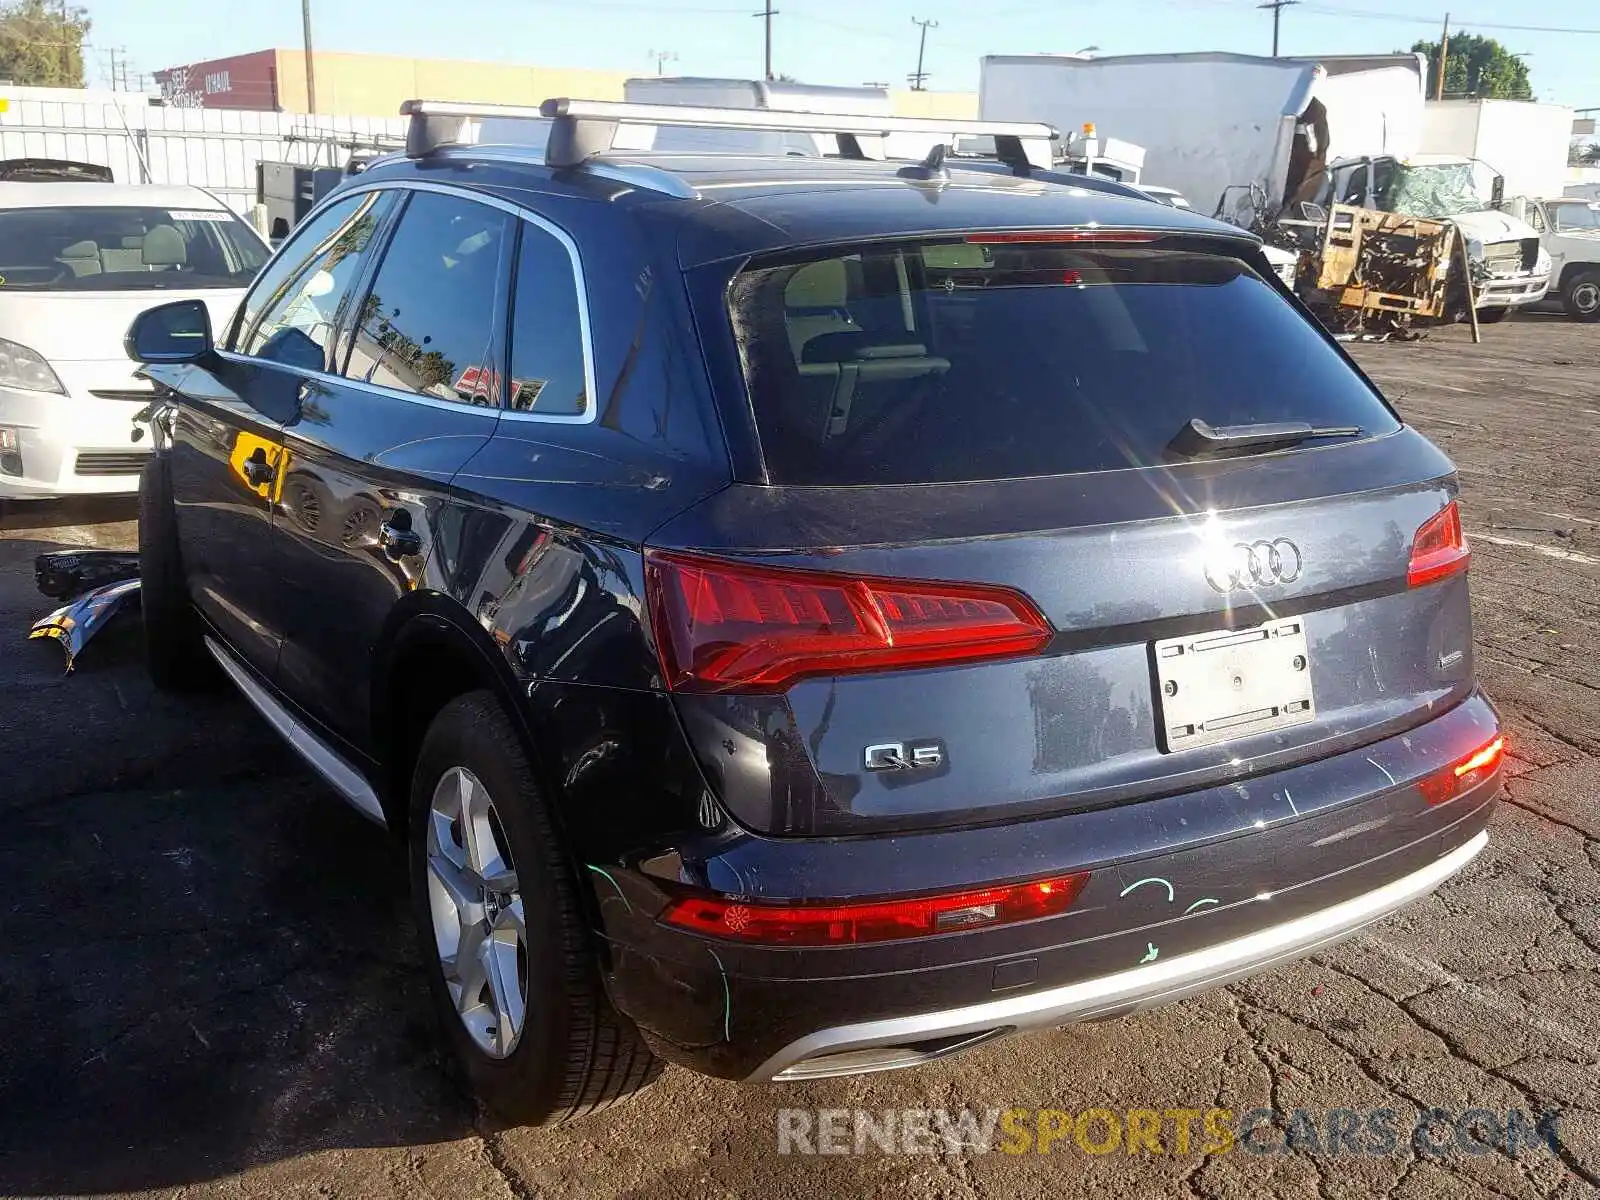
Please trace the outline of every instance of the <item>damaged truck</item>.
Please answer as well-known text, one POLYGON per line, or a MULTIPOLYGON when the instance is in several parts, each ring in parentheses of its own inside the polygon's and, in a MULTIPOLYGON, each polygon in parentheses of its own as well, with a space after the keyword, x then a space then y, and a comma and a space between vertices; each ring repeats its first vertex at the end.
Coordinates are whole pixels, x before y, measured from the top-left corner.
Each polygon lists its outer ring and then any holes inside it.
MULTIPOLYGON (((1478 322, 1500 321, 1516 309, 1542 300, 1550 284, 1551 260, 1536 230, 1505 207, 1505 179, 1486 163, 1473 158, 1420 153, 1406 158, 1380 156, 1337 162, 1330 167, 1320 197, 1330 213, 1329 229, 1351 211, 1380 215, 1394 227, 1430 230, 1444 242, 1451 226, 1464 241, 1470 279, 1457 274, 1447 287, 1441 276, 1433 296, 1444 308, 1428 315, 1448 319, 1463 314, 1470 297, 1478 322)), ((1434 252, 1427 261, 1436 262, 1442 252, 1434 252)))
POLYGON ((1497 207, 1504 199, 1493 172, 1469 159, 1423 160, 1426 69, 1422 56, 1413 53, 1295 59, 1209 52, 1101 57, 1039 55, 986 57, 982 64, 980 110, 984 119, 1042 119, 1063 128, 1093 120, 1146 147, 1145 175, 1299 256, 1294 289, 1337 330, 1397 329, 1466 318, 1471 308, 1488 321, 1542 296, 1549 274, 1534 231, 1497 207))

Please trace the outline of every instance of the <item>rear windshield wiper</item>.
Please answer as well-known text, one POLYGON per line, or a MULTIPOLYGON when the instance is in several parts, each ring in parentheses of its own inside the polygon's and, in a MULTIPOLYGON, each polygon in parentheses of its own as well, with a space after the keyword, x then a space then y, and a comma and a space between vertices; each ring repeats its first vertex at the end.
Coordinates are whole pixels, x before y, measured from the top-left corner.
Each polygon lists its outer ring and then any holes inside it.
POLYGON ((1169 452, 1184 457, 1197 457, 1292 446, 1306 440, 1358 436, 1363 430, 1358 426, 1315 426, 1305 422, 1267 422, 1215 427, 1198 418, 1192 418, 1169 443, 1169 452))

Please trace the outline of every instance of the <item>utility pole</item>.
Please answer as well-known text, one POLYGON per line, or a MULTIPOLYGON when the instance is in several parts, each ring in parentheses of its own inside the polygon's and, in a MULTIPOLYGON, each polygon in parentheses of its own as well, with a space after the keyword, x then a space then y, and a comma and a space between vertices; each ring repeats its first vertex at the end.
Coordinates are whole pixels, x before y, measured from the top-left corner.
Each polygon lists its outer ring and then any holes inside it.
POLYGON ((667 51, 653 51, 649 51, 649 57, 655 61, 657 68, 657 76, 664 75, 664 63, 671 61, 677 61, 678 56, 675 52, 667 51))
POLYGON ((916 71, 907 77, 911 85, 911 89, 916 91, 925 90, 925 83, 929 73, 924 70, 924 62, 927 32, 931 28, 938 28, 938 21, 930 19, 920 19, 912 17, 913 24, 920 27, 919 46, 916 71))
POLYGON ((1444 83, 1448 56, 1449 34, 1449 15, 1447 11, 1444 18, 1438 63, 1438 74, 1436 85, 1435 100, 1443 100, 1444 83))
POLYGON ((1268 1, 1257 5, 1258 9, 1271 10, 1273 17, 1272 57, 1279 57, 1279 42, 1281 9, 1297 4, 1302 0, 1266 0, 1268 1))
MULTIPOLYGON (((67 87, 67 82, 71 77, 69 31, 69 15, 67 0, 60 0, 61 27, 60 32, 62 85, 67 87)), ((87 71, 85 71, 85 82, 87 82, 87 71)))
POLYGON ((772 6, 772 0, 765 0, 763 11, 751 15, 764 20, 764 39, 765 43, 764 60, 764 78, 768 81, 772 81, 775 77, 773 72, 772 57, 772 18, 779 14, 772 6))
POLYGON ((303 29, 303 38, 308 112, 313 114, 317 112, 317 108, 310 0, 301 0, 303 29))

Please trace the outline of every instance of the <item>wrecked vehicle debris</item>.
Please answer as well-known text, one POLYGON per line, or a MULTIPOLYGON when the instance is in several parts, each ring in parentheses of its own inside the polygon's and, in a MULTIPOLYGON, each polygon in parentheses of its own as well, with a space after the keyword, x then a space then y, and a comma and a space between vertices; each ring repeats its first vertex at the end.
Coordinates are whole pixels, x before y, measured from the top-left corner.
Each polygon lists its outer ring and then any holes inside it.
POLYGON ((60 600, 69 600, 85 591, 138 577, 139 558, 137 553, 111 550, 73 550, 42 553, 35 558, 35 573, 37 589, 47 597, 60 600))
POLYGON ((133 598, 139 595, 140 581, 136 578, 130 578, 97 587, 51 613, 34 624, 29 633, 29 639, 50 638, 61 642, 66 655, 66 669, 70 673, 88 641, 97 633, 133 598))
POLYGON ((1445 319, 1456 232, 1448 223, 1336 204, 1329 212, 1323 231, 1314 280, 1302 298, 1332 327, 1341 332, 1406 331, 1417 321, 1437 321, 1445 319))

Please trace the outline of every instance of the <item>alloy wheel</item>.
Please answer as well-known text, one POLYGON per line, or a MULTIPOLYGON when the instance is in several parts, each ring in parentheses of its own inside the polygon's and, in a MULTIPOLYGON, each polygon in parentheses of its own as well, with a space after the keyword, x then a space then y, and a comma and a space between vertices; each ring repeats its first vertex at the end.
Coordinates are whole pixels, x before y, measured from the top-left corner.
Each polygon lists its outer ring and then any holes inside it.
POLYGON ((457 766, 444 773, 432 796, 427 833, 427 883, 435 943, 443 975, 461 1022, 478 1048, 493 1058, 505 1058, 514 1051, 523 1028, 527 1009, 529 962, 524 902, 503 826, 487 789, 470 770, 457 766))

